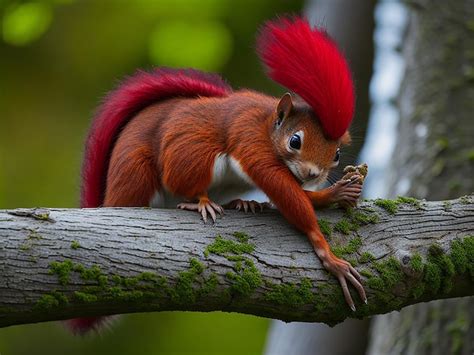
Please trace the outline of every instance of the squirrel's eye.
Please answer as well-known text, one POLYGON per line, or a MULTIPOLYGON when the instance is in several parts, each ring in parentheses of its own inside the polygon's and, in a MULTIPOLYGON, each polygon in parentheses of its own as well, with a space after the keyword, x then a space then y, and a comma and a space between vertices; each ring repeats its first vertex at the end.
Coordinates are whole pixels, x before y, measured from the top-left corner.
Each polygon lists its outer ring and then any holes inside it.
POLYGON ((294 134, 290 139, 289 143, 290 147, 297 150, 301 148, 301 139, 299 135, 298 134, 294 134))
POLYGON ((335 157, 334 158, 334 162, 338 162, 340 158, 340 151, 339 147, 336 151, 335 157))

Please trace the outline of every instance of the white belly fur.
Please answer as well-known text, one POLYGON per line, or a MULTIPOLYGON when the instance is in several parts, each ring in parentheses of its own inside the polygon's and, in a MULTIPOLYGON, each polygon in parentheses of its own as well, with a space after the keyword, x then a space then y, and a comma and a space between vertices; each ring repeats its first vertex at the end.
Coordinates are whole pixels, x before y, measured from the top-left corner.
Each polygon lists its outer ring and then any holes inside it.
MULTIPOLYGON (((226 154, 219 154, 216 158, 213 168, 211 184, 208 191, 209 197, 217 203, 223 204, 237 198, 255 188, 254 184, 250 178, 243 170, 240 163, 234 158, 226 154)), ((151 207, 158 208, 175 208, 178 203, 183 202, 182 197, 174 196, 166 191, 161 191, 155 193, 150 204, 151 207)))
POLYGON ((216 157, 214 165, 212 177, 211 188, 220 185, 247 185, 254 186, 253 182, 248 175, 244 172, 240 163, 238 160, 231 156, 226 154, 220 154, 216 157))

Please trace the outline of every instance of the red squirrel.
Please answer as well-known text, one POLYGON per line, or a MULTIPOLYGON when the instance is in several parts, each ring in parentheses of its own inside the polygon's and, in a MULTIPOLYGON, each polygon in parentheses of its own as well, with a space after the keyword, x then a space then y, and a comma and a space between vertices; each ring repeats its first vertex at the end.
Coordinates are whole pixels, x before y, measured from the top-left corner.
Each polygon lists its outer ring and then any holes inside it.
MULTIPOLYGON (((225 209, 208 195, 211 186, 221 186, 229 173, 241 184, 256 186, 264 192, 287 220, 306 235, 325 268, 338 278, 349 306, 356 310, 348 289, 347 281, 357 289, 363 301, 367 302, 359 274, 350 264, 334 255, 319 228, 313 207, 323 207, 333 203, 354 206, 363 186, 343 180, 321 191, 304 190, 305 186, 326 181, 329 171, 339 164, 340 147, 350 142, 349 128, 354 112, 354 86, 347 62, 335 44, 323 30, 311 28, 306 20, 299 18, 284 18, 264 25, 258 37, 257 49, 270 77, 299 96, 285 93, 280 99, 250 90, 233 91, 219 76, 190 69, 159 68, 149 72, 141 71, 126 80, 107 96, 94 119, 87 141, 83 169, 81 207, 149 206, 155 195, 172 195, 182 198, 179 208, 198 211, 206 222, 208 215, 214 220, 225 209)), ((70 320, 70 325, 77 330, 94 326, 95 318, 70 320)), ((234 208, 262 206, 237 200, 227 205, 234 208)))

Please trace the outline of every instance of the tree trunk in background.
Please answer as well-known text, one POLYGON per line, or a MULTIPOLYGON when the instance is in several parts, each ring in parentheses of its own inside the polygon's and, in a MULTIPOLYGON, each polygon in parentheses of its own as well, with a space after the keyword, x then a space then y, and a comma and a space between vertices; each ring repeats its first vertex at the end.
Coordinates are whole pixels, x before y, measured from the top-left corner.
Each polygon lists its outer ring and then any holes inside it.
MULTIPOLYGON (((372 73, 374 50, 373 38, 374 24, 373 14, 376 0, 348 0, 328 1, 314 0, 307 3, 306 14, 312 23, 326 28, 330 34, 337 42, 347 57, 355 77, 357 102, 354 123, 351 128, 353 141, 350 147, 344 149, 341 160, 342 167, 355 162, 361 148, 365 136, 370 108, 369 93, 369 85, 372 73)), ((266 351, 266 355, 283 354, 357 354, 361 354, 365 352, 369 320, 349 320, 333 328, 324 324, 314 323, 284 323, 280 321, 274 321, 268 334, 266 351)))
MULTIPOLYGON (((445 1, 441 0, 413 0, 408 2, 410 9, 410 19, 403 50, 406 61, 406 72, 399 99, 400 115, 398 142, 392 161, 393 176, 390 182, 392 196, 400 194, 433 200, 456 197, 473 191, 474 85, 474 0, 445 1)), ((474 297, 431 302, 405 308, 400 312, 395 312, 374 318, 368 354, 472 354, 474 350, 474 297)))
POLYGON ((373 69, 374 49, 373 35, 375 26, 373 13, 377 0, 339 0, 335 1, 319 0, 310 0, 307 5, 306 13, 311 23, 323 26, 336 41, 348 60, 355 80, 356 92, 356 110, 353 123, 350 129, 353 141, 350 147, 344 149, 345 160, 341 160, 341 166, 354 163, 362 147, 366 133, 368 118, 370 110, 369 87, 373 69), (350 153, 348 158, 346 152, 350 153))

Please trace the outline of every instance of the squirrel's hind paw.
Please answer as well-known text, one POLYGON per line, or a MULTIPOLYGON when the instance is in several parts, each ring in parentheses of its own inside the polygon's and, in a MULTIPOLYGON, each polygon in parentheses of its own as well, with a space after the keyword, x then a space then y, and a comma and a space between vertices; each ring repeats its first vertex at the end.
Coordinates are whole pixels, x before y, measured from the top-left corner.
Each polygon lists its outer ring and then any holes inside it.
POLYGON ((210 215, 215 224, 217 218, 217 214, 222 216, 224 213, 223 207, 212 201, 207 198, 201 198, 198 203, 185 202, 178 204, 177 208, 185 210, 196 211, 200 213, 204 222, 207 223, 207 215, 210 215))

